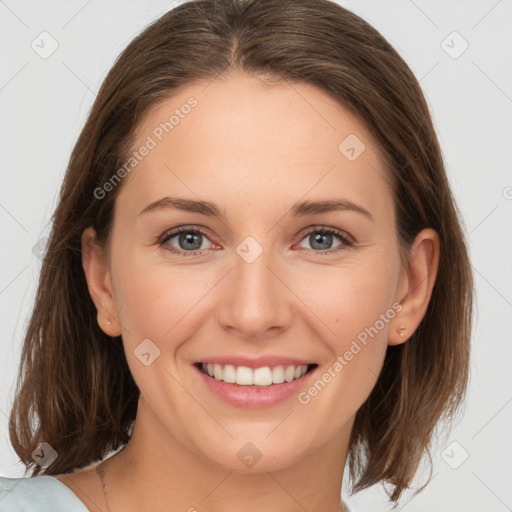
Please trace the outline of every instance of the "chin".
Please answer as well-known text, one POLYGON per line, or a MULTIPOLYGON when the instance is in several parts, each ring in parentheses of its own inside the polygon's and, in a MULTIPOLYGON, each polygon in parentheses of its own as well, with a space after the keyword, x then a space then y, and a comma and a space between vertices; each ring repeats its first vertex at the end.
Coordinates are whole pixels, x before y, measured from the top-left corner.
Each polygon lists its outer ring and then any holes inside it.
POLYGON ((242 474, 247 474, 263 472, 274 472, 285 468, 298 461, 301 455, 298 451, 298 446, 304 447, 304 442, 296 446, 284 446, 280 439, 276 437, 275 442, 269 442, 268 439, 264 442, 260 442, 255 438, 251 441, 249 436, 244 436, 243 440, 236 439, 230 439, 230 441, 202 451, 203 457, 218 466, 230 471, 242 474))

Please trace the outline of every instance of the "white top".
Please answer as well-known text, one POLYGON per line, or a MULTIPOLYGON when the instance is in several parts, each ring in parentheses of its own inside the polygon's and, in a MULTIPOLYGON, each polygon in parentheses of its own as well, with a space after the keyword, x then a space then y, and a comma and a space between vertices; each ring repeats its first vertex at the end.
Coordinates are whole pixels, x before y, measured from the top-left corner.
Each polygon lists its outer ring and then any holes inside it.
POLYGON ((30 478, 12 478, 0 477, 0 512, 90 512, 85 505, 67 486, 52 476, 48 475, 43 475, 30 478))
MULTIPOLYGON (((14 478, 0 477, 0 512, 90 512, 84 504, 68 487, 57 479, 50 475, 41 475, 36 477, 14 478)), ((343 504, 346 512, 356 512, 353 508, 349 508, 343 500, 343 504)))

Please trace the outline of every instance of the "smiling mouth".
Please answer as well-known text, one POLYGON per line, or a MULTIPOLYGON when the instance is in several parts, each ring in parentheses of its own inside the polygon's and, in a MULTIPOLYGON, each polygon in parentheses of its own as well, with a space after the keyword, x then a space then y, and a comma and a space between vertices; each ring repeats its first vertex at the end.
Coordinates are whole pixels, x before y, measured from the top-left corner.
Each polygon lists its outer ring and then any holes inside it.
POLYGON ((276 365, 271 367, 267 366, 253 369, 245 366, 236 366, 228 364, 208 364, 200 362, 194 364, 201 372, 212 379, 235 385, 246 387, 261 388, 265 388, 282 385, 300 379, 318 367, 318 364, 298 365, 276 365))

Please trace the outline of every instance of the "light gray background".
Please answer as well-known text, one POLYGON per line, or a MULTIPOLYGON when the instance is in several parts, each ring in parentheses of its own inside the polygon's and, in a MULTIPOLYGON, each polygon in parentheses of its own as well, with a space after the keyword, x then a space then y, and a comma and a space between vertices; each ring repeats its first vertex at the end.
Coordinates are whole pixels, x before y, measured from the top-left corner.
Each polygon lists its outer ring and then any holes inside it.
MULTIPOLYGON (((452 433, 434 446, 433 480, 421 494, 406 493, 400 507, 407 512, 512 511, 512 374, 511 370, 512 268, 511 220, 512 216, 512 30, 512 1, 355 0, 338 2, 368 20, 394 45, 416 74, 426 94, 441 143, 449 175, 468 233, 477 290, 477 307, 473 339, 470 391, 465 409, 452 433), (463 38, 470 46, 458 58, 453 58, 464 46, 463 38)), ((7 422, 23 334, 34 295, 40 264, 32 249, 48 231, 48 225, 71 150, 103 78, 122 49, 142 28, 177 3, 165 1, 48 1, 0 0, 0 153, 1 157, 0 216, 1 251, 0 256, 0 476, 23 476, 22 467, 8 441, 7 422), (46 30, 60 45, 53 54, 44 60, 30 46, 46 30)), ((348 499, 358 512, 390 510, 381 485, 348 499)), ((418 473, 417 484, 421 484, 429 473, 418 473)))

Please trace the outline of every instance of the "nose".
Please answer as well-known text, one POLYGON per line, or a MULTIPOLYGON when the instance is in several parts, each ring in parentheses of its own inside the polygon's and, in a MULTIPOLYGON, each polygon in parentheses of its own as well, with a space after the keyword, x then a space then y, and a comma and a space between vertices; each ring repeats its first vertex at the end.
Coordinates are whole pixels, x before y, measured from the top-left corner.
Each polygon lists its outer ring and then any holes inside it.
POLYGON ((273 250, 265 249, 255 261, 250 262, 237 254, 234 255, 234 267, 228 274, 220 287, 216 311, 217 319, 222 328, 240 337, 250 340, 262 340, 273 337, 289 328, 292 323, 295 309, 293 302, 295 297, 287 283, 291 279, 291 275, 273 254, 273 250))

